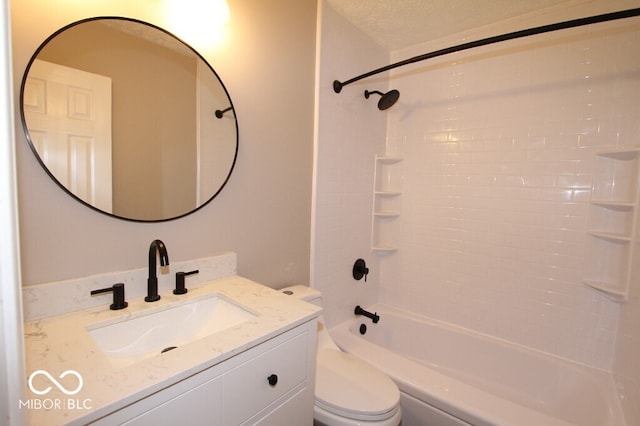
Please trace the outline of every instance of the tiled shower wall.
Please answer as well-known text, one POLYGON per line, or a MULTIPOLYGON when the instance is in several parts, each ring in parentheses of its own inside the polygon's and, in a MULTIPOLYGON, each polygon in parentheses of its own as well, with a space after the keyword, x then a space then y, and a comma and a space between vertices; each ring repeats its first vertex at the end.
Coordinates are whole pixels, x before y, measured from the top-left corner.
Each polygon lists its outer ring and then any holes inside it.
POLYGON ((354 304, 380 301, 614 372, 616 376, 629 424, 636 424, 640 418, 640 365, 637 361, 640 350, 640 280, 636 274, 632 280, 632 300, 620 304, 583 285, 588 206, 594 166, 594 152, 600 148, 640 146, 640 26, 637 19, 564 31, 472 50, 397 69, 388 84, 385 77, 373 77, 345 87, 339 96, 331 88, 332 79, 346 79, 388 63, 471 40, 542 24, 612 11, 593 9, 607 5, 621 9, 634 7, 633 1, 620 0, 615 2, 575 2, 576 8, 520 22, 503 23, 390 54, 390 58, 323 1, 318 80, 318 110, 312 255, 312 285, 323 291, 325 315, 329 327, 350 317, 354 304), (399 225, 387 238, 395 238, 399 251, 390 255, 370 252, 370 238, 374 155, 386 154, 404 156, 401 166, 403 178, 399 225), (401 90, 400 102, 384 114, 362 96, 363 89, 383 89, 387 87, 401 90), (354 258, 364 256, 372 269, 367 284, 349 277, 354 258))
POLYGON ((330 327, 352 316, 356 304, 366 306, 378 301, 379 260, 370 251, 372 188, 375 155, 385 151, 386 129, 386 115, 377 110, 375 99, 364 99, 364 89, 381 90, 387 86, 386 76, 362 83, 345 86, 339 95, 333 91, 332 84, 335 79, 343 81, 370 69, 389 62, 389 54, 333 10, 326 1, 322 1, 318 66, 318 122, 315 158, 312 234, 312 285, 323 292, 324 317, 330 327), (371 271, 366 282, 353 280, 352 267, 357 258, 364 258, 371 271))
MULTIPOLYGON (((380 301, 604 369, 612 367, 620 304, 583 285, 588 204, 591 190, 595 151, 604 148, 640 145, 640 25, 637 19, 575 29, 512 41, 446 56, 395 71, 389 85, 401 91, 400 101, 388 115, 388 153, 404 157, 402 211, 397 235, 398 253, 381 259, 380 301)), ((394 53, 393 61, 402 59, 447 46, 432 44, 394 53)), ((492 34, 507 32, 496 24, 492 34)))

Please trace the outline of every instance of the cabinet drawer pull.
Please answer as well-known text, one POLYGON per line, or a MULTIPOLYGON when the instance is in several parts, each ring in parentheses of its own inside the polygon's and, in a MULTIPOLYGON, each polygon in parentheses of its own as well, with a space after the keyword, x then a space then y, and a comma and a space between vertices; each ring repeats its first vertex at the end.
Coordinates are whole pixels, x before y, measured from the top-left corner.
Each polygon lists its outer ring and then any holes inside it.
POLYGON ((269 385, 273 387, 276 386, 276 385, 278 381, 278 376, 275 374, 273 374, 268 377, 268 381, 269 385))

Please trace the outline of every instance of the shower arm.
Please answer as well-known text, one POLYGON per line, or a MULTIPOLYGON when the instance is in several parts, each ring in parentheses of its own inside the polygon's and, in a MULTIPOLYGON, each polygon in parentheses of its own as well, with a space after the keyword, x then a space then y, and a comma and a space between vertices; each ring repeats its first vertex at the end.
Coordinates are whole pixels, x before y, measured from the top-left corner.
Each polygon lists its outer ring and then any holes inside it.
POLYGON ((333 86, 335 93, 340 93, 344 86, 379 73, 417 62, 460 51, 504 41, 565 29, 638 16, 640 16, 640 8, 635 8, 622 11, 604 14, 546 25, 490 37, 470 42, 431 52, 388 65, 374 70, 342 82, 334 79, 333 86))

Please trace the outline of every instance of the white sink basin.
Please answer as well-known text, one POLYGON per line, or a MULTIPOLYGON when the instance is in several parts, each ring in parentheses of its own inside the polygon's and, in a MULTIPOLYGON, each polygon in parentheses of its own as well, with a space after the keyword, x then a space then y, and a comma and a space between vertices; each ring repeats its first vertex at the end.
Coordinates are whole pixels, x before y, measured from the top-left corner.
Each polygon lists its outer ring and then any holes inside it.
POLYGON ((218 295, 213 296, 178 305, 168 305, 165 309, 151 313, 126 317, 118 322, 101 323, 93 324, 87 327, 88 332, 101 350, 112 359, 113 363, 119 366, 124 366, 155 355, 165 351, 229 328, 256 317, 256 315, 229 300, 218 295))

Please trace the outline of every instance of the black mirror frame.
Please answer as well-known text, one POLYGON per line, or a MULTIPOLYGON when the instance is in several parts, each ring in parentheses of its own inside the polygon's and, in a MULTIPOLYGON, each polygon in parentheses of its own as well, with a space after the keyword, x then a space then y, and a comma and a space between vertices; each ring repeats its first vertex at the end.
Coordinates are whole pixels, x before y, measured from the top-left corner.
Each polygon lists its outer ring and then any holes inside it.
POLYGON ((31 150, 46 173, 63 191, 82 204, 91 209, 111 217, 128 221, 146 223, 153 223, 170 221, 187 216, 201 209, 211 202, 222 190, 228 182, 236 164, 239 147, 239 132, 237 115, 230 94, 219 75, 202 55, 187 43, 169 31, 150 23, 138 19, 118 16, 98 16, 75 21, 57 30, 43 41, 31 57, 25 69, 20 87, 19 104, 21 122, 25 136, 31 150), (28 74, 34 61, 47 44, 63 31, 83 23, 104 19, 122 20, 144 25, 160 31, 180 42, 202 60, 216 77, 223 89, 229 101, 229 106, 227 110, 233 111, 236 134, 235 150, 232 163, 225 179, 218 189, 209 199, 193 209, 173 217, 151 220, 132 218, 117 215, 100 209, 88 203, 77 196, 72 192, 55 177, 41 158, 32 140, 28 130, 24 108, 24 92, 28 74))

